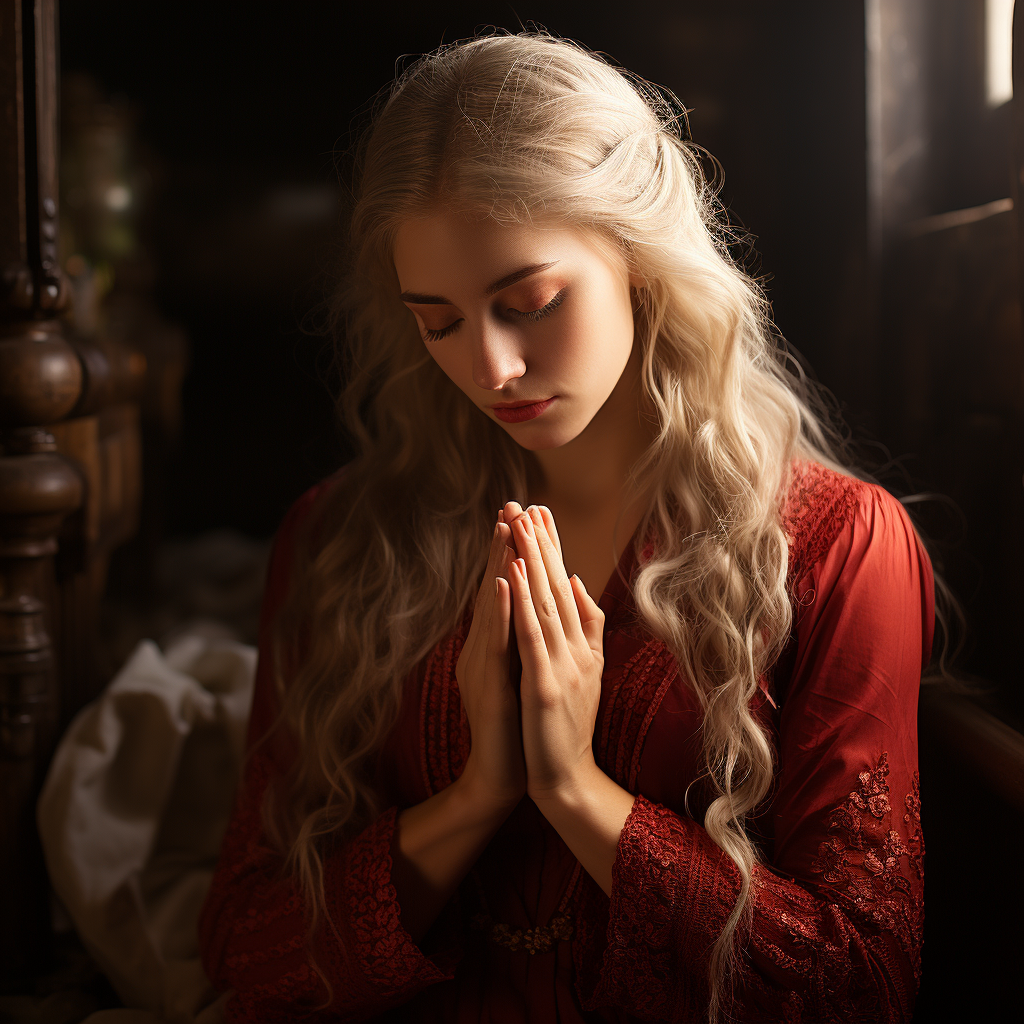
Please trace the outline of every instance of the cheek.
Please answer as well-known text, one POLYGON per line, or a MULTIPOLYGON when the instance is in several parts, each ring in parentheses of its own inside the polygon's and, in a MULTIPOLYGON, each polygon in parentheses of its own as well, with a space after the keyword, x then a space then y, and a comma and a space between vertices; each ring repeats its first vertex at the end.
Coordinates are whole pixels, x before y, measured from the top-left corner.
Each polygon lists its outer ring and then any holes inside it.
POLYGON ((431 343, 426 346, 428 353, 437 365, 454 384, 467 393, 471 376, 471 368, 461 356, 454 346, 443 347, 448 339, 441 339, 440 341, 431 343))
POLYGON ((633 345, 634 325, 631 315, 624 321, 618 308, 599 309, 597 315, 582 317, 566 324, 559 355, 560 364, 571 369, 578 380, 602 386, 609 376, 617 377, 628 360, 633 345))

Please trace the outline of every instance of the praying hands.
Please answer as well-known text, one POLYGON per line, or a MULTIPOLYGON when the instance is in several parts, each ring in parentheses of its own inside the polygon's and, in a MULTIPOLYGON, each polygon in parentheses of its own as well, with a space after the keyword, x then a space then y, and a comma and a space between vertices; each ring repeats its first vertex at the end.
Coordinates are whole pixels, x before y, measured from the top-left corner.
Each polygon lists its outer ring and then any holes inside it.
POLYGON ((595 769, 592 741, 601 691, 604 616, 578 576, 567 577, 553 515, 544 506, 530 506, 525 512, 513 501, 505 506, 505 521, 510 524, 517 557, 510 567, 511 606, 522 669, 521 695, 523 747, 527 771, 527 793, 537 801, 554 795, 595 769))

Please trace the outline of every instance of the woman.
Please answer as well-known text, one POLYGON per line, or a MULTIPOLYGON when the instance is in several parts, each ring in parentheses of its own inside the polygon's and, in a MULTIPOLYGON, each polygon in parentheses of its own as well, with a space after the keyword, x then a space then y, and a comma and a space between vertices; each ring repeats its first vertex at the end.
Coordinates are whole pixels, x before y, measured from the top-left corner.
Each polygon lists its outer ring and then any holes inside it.
POLYGON ((933 581, 929 560, 902 506, 879 487, 852 477, 808 387, 776 350, 762 292, 731 260, 715 201, 670 101, 570 42, 529 33, 475 38, 421 59, 402 76, 376 114, 361 146, 351 227, 353 260, 339 304, 346 385, 339 406, 358 456, 295 504, 278 533, 265 600, 247 769, 201 922, 204 962, 235 1020, 597 1021, 660 1020, 910 1020, 919 973, 923 856, 917 792, 916 699, 933 638, 933 581))

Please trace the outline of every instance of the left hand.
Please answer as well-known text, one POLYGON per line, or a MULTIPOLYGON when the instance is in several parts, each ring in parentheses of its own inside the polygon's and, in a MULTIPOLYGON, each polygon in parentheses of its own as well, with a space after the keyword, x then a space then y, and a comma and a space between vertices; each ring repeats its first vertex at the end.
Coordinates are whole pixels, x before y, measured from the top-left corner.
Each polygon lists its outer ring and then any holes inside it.
POLYGON ((527 774, 527 793, 536 801, 568 791, 595 766, 592 743, 600 696, 604 663, 603 636, 605 616, 577 576, 571 581, 566 575, 553 516, 547 508, 532 506, 524 513, 515 502, 505 506, 505 523, 512 523, 512 537, 518 557, 509 570, 516 640, 522 664, 521 700, 523 745, 527 774))

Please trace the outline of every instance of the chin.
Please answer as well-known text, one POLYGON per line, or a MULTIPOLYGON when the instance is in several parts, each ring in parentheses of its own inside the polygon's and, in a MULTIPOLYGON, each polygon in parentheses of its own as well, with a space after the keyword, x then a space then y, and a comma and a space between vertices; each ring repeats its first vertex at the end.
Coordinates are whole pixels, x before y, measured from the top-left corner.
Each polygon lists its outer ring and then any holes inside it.
POLYGON ((547 429, 543 431, 539 430, 532 436, 527 436, 527 431, 506 430, 523 449, 531 451, 542 451, 556 449, 561 447, 575 439, 579 435, 577 433, 547 429))

